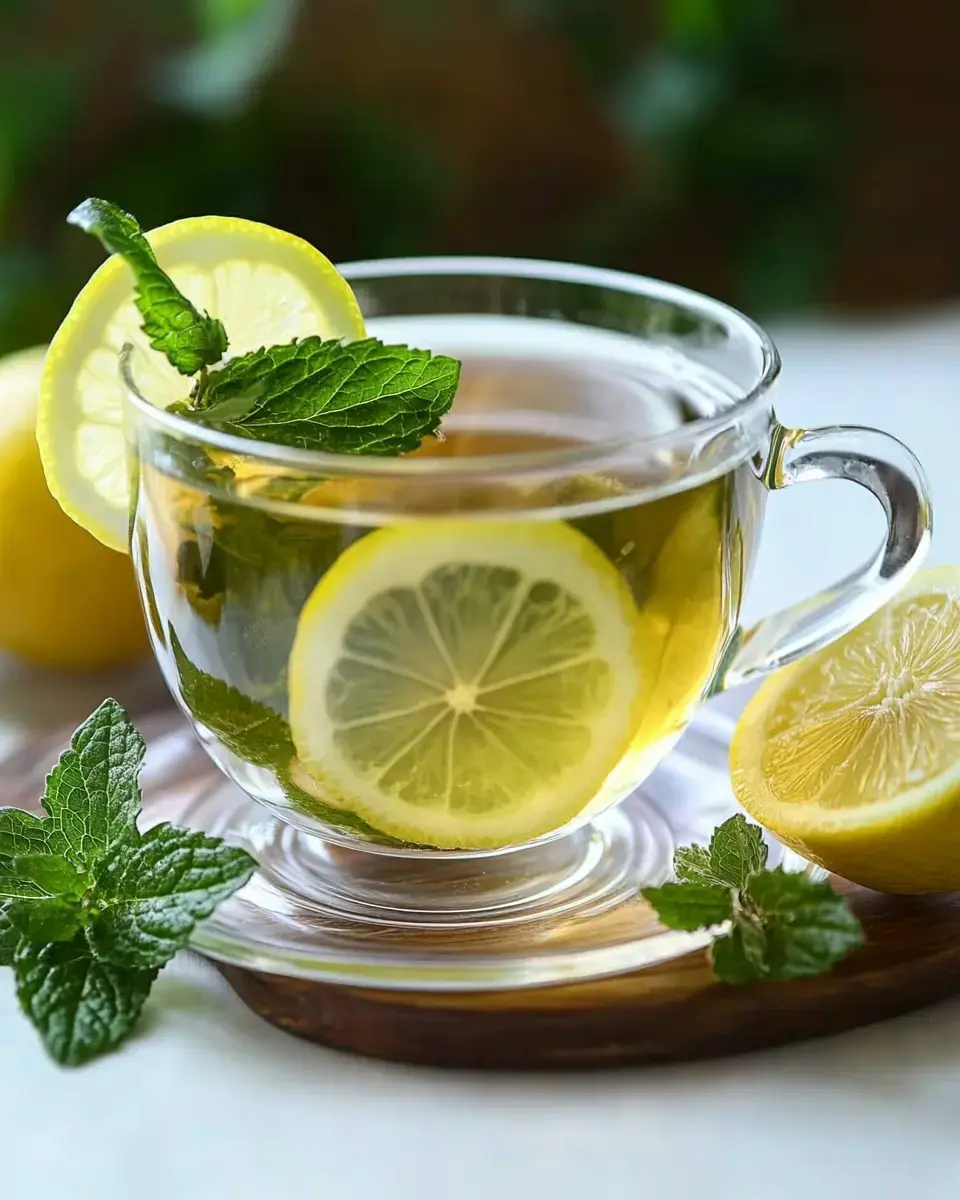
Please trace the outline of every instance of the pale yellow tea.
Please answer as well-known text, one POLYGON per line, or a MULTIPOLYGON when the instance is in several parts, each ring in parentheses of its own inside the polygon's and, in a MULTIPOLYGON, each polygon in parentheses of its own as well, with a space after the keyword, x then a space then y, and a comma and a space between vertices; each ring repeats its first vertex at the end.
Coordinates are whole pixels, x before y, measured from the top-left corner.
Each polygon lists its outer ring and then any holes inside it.
MULTIPOLYGON (((158 654, 176 692, 209 737, 213 754, 247 791, 270 804, 300 809, 344 837, 359 836, 453 849, 490 848, 529 842, 583 819, 624 798, 671 747, 715 676, 736 629, 744 577, 751 560, 763 493, 748 463, 688 490, 638 504, 624 475, 592 465, 522 475, 511 484, 471 466, 539 451, 584 451, 591 445, 581 397, 590 395, 590 371, 494 359, 468 362, 455 423, 415 456, 464 460, 463 481, 440 488, 432 477, 324 477, 254 469, 226 454, 199 450, 142 465, 135 537, 158 654), (497 398, 508 390, 515 411, 520 390, 528 426, 498 424, 497 398)), ((619 386, 651 427, 683 423, 702 411, 703 398, 649 393, 606 373, 603 387, 619 386)))

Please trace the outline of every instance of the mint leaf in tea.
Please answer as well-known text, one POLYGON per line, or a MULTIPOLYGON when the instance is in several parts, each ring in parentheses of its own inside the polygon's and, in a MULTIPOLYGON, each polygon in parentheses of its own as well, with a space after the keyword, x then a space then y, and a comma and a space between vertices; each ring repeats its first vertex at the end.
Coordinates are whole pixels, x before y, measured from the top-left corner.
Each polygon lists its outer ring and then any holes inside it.
POLYGON ((250 351, 211 373, 208 369, 221 361, 228 348, 228 333, 220 321, 197 309, 162 268, 135 218, 107 201, 91 197, 69 214, 69 222, 98 237, 109 252, 120 255, 130 267, 136 283, 136 301, 151 348, 163 353, 180 374, 197 377, 188 398, 171 406, 171 411, 209 427, 246 438, 330 453, 393 455, 415 450, 427 436, 435 435, 456 394, 460 363, 452 358, 367 337, 349 341, 311 336, 250 351))
POLYGON ((371 338, 346 343, 310 337, 291 344, 260 350, 239 358, 209 376, 193 403, 178 407, 177 411, 202 423, 237 435, 278 444, 337 453, 391 455, 415 450, 427 436, 434 435, 453 400, 459 378, 459 363, 450 357, 396 345, 390 346, 371 338))

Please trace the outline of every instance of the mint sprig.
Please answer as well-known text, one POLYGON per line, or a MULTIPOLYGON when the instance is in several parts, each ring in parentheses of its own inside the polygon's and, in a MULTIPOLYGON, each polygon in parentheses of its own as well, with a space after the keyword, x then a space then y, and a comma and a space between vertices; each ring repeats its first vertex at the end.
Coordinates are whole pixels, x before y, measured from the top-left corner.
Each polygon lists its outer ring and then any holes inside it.
POLYGON ((115 205, 97 198, 90 198, 79 205, 67 217, 68 222, 97 237, 111 254, 120 254, 132 270, 136 283, 136 303, 143 319, 143 328, 153 348, 162 353, 182 375, 191 376, 219 361, 228 347, 227 335, 221 322, 196 308, 180 291, 159 264, 136 219, 115 205))
POLYGON ((134 217, 107 201, 91 197, 69 215, 69 222, 98 237, 109 252, 119 254, 131 268, 136 282, 136 300, 151 347, 163 353, 182 375, 198 376, 188 398, 172 406, 174 413, 237 436, 329 453, 395 455, 417 449, 424 438, 436 433, 456 394, 461 363, 450 357, 366 338, 351 342, 311 336, 285 344, 263 347, 234 359, 216 372, 207 370, 222 359, 229 343, 222 322, 198 310, 179 290, 160 265, 134 217))
POLYGON ((768 852, 760 829, 738 814, 717 828, 708 847, 694 846, 677 849, 673 862, 677 881, 641 890, 644 898, 654 907, 662 924, 678 930, 719 929, 710 951, 715 976, 728 984, 787 981, 825 973, 865 941, 862 927, 846 901, 825 881, 813 881, 807 875, 766 868, 768 852))
POLYGON ((144 752, 143 741, 118 703, 107 699, 79 728, 48 778, 42 803, 47 815, 44 819, 16 809, 0 809, 0 965, 13 966, 20 1003, 55 1061, 74 1066, 115 1047, 132 1032, 158 970, 187 942, 196 924, 248 880, 256 864, 247 853, 201 833, 162 822, 142 835, 136 826, 140 808, 139 774, 144 752))

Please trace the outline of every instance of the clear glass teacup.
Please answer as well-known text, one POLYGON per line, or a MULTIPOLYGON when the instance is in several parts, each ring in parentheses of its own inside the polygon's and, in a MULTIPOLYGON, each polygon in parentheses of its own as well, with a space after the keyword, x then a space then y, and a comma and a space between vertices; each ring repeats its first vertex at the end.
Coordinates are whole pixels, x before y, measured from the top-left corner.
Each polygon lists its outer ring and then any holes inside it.
POLYGON ((200 427, 152 405, 131 358, 125 366, 133 486, 132 551, 156 655, 172 691, 215 762, 241 789, 293 826, 343 847, 396 856, 483 857, 555 839, 632 794, 675 743, 703 698, 771 670, 845 633, 889 598, 919 565, 930 537, 930 503, 921 469, 905 446, 880 431, 839 427, 801 432, 779 426, 770 403, 780 364, 774 344, 756 324, 723 304, 674 286, 610 271, 517 260, 450 258, 359 263, 345 268, 373 335, 454 355, 464 363, 460 390, 438 440, 402 458, 327 455, 238 438, 200 427), (822 477, 852 479, 879 498, 889 522, 885 545, 861 570, 825 592, 743 631, 739 617, 770 490, 822 477))
POLYGON ((194 944, 214 957, 288 975, 390 987, 443 988, 523 986, 628 970, 690 949, 706 935, 662 931, 638 895, 639 885, 664 880, 678 840, 704 837, 724 814, 703 803, 704 765, 726 792, 724 739, 691 757, 690 738, 646 784, 708 696, 764 674, 844 634, 892 596, 920 564, 929 542, 932 510, 924 476, 912 453, 890 435, 862 428, 786 429, 777 422, 770 397, 781 364, 771 338, 741 313, 688 290, 618 272, 523 260, 448 258, 359 263, 344 267, 373 336, 456 356, 463 362, 461 386, 438 439, 403 457, 338 456, 275 446, 206 429, 152 404, 150 359, 124 351, 132 553, 155 653, 173 694, 226 780, 205 793, 188 820, 251 848, 261 866, 253 882, 199 930, 194 944), (825 477, 852 480, 876 495, 888 520, 884 544, 861 569, 824 592, 744 630, 739 618, 770 490, 825 477))

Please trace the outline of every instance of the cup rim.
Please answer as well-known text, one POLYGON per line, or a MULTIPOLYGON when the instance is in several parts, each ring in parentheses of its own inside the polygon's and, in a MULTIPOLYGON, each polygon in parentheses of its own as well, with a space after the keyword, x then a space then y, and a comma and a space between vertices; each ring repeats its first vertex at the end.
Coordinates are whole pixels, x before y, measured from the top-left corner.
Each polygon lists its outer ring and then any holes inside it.
POLYGON ((560 261, 496 256, 418 256, 357 260, 336 266, 350 283, 384 277, 472 275, 536 279, 559 283, 579 283, 629 293, 691 310, 746 335, 760 350, 760 365, 754 384, 733 397, 732 405, 719 413, 697 418, 669 431, 627 439, 622 437, 569 447, 515 452, 507 454, 446 457, 385 457, 341 454, 296 448, 237 436, 203 426, 152 404, 139 390, 130 367, 130 344, 120 352, 121 381, 130 404, 153 424, 182 440, 200 447, 256 459, 270 465, 335 476, 421 477, 480 476, 571 469, 627 452, 667 453, 691 438, 713 437, 754 414, 780 373, 781 359, 773 339, 759 324, 731 305, 686 287, 639 274, 560 261))

